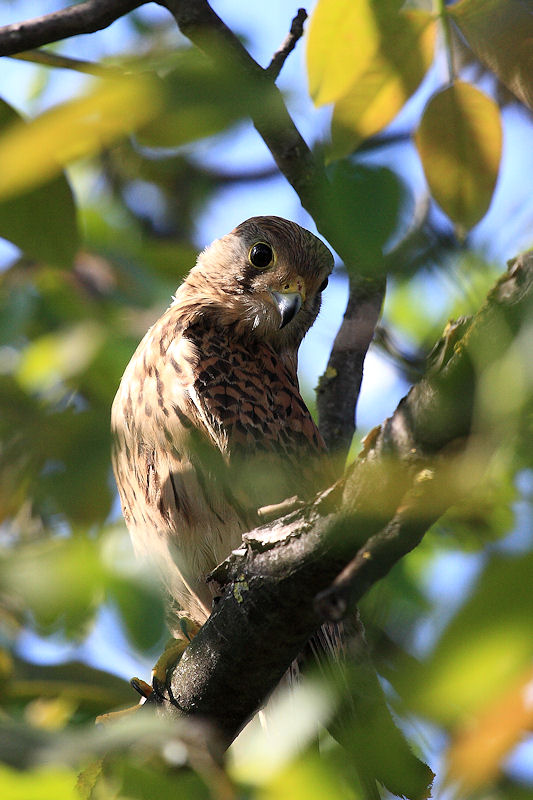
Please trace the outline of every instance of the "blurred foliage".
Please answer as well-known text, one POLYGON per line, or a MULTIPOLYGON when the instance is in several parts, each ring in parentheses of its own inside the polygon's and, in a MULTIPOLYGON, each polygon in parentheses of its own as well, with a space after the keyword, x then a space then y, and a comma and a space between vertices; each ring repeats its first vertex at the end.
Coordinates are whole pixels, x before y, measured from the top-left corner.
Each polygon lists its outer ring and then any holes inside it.
MULTIPOLYGON (((110 468, 109 412, 122 372, 139 339, 158 316, 196 256, 199 218, 222 190, 248 184, 258 195, 275 172, 271 164, 217 168, 203 158, 218 134, 233 137, 251 109, 263 111, 277 127, 267 92, 234 70, 214 70, 203 56, 177 40, 173 22, 135 11, 125 21, 127 45, 116 35, 117 56, 96 66, 102 77, 85 77, 70 98, 25 120, 7 102, 0 102, 0 234, 21 250, 4 261, 0 280, 0 796, 14 800, 141 798, 255 798, 267 800, 362 797, 352 762, 323 731, 316 749, 317 725, 329 721, 336 707, 335 687, 316 676, 276 702, 264 731, 255 720, 234 744, 224 769, 212 761, 202 744, 202 730, 154 719, 144 711, 95 728, 94 716, 136 701, 124 675, 122 641, 138 661, 157 658, 165 636, 161 596, 146 564, 136 564, 119 516, 110 468), (120 640, 107 642, 105 671, 88 664, 83 645, 101 624, 102 610, 112 611, 120 640), (41 645, 58 651, 52 664, 42 664, 41 645)), ((531 102, 530 15, 522 2, 467 0, 449 6, 391 0, 319 0, 310 21, 307 50, 310 90, 316 104, 333 104, 331 140, 316 140, 316 156, 324 155, 335 196, 330 209, 339 237, 355 237, 364 269, 371 270, 375 250, 384 247, 391 279, 379 347, 407 381, 418 378, 448 319, 475 314, 501 269, 473 247, 469 231, 491 203, 500 153, 498 108, 470 82, 477 57, 522 101, 531 102), (382 131, 413 94, 428 101, 416 138, 431 191, 458 231, 439 215, 427 195, 417 198, 401 166, 410 142, 382 131), (461 83, 424 91, 425 77, 446 50, 461 83), (452 25, 460 32, 464 71, 452 25)), ((419 753, 431 750, 431 764, 440 776, 434 795, 523 800, 533 792, 530 764, 508 760, 531 729, 533 463, 531 325, 493 332, 509 346, 491 370, 481 373, 475 413, 480 435, 504 442, 487 460, 484 481, 436 524, 420 546, 365 597, 362 608, 373 653, 391 706, 419 753), (474 562, 473 580, 461 574, 474 562), (445 773, 456 789, 442 788, 445 773)), ((36 65, 29 100, 32 107, 49 106, 55 70, 36 65)), ((47 51, 51 65, 62 44, 47 51)), ((484 90, 491 84, 478 64, 484 90)), ((343 677, 357 690, 357 675, 343 677)), ((390 740, 376 730, 385 751, 390 740)), ((101 52, 94 34, 95 62, 101 52)))

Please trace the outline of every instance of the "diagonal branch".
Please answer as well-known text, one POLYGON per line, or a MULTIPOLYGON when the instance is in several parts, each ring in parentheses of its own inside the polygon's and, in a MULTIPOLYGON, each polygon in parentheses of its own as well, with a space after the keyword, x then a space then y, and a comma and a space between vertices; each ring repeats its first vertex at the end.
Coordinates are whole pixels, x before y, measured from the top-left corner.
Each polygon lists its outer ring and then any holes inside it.
POLYGON ((39 17, 0 28, 0 56, 12 55, 80 34, 92 33, 107 27, 120 17, 145 4, 146 0, 85 0, 85 2, 39 17))
MULTIPOLYGON (((172 676, 172 703, 164 702, 165 711, 205 717, 214 724, 227 746, 265 699, 300 650, 325 619, 338 616, 418 543, 432 522, 481 478, 489 455, 500 442, 494 432, 474 429, 473 410, 478 377, 505 354, 512 341, 504 335, 495 340, 494 331, 505 329, 514 335, 531 316, 533 305, 533 252, 517 259, 497 285, 454 350, 401 401, 394 414, 373 434, 345 482, 320 496, 314 504, 245 535, 243 546, 216 570, 214 577, 225 589, 211 616, 184 653, 172 676), (336 575, 351 561, 349 569, 335 582, 336 575), (466 460, 459 470, 457 458, 466 460)), ((494 374, 503 382, 506 378, 496 370, 494 374)), ((503 428, 499 433, 500 440, 507 436, 503 428)))
MULTIPOLYGON (((264 109, 249 108, 252 121, 268 147, 278 168, 297 193, 304 208, 310 213, 319 230, 341 257, 352 275, 357 275, 360 255, 357 246, 345 232, 350 229, 349 220, 339 219, 339 204, 332 203, 333 190, 327 178, 322 161, 315 157, 296 127, 274 82, 288 56, 302 35, 306 12, 301 8, 292 22, 290 32, 282 46, 274 55, 269 66, 265 70, 252 58, 238 38, 215 13, 206 0, 158 0, 173 15, 182 33, 201 49, 215 62, 227 59, 267 93, 264 109)), ((355 410, 362 374, 362 366, 383 297, 382 281, 367 278, 353 281, 348 307, 331 356, 329 368, 322 383, 319 397, 321 425, 327 441, 342 461, 353 435, 355 410), (357 310, 363 293, 365 299, 362 310, 357 310)), ((138 0, 86 0, 80 4, 31 20, 0 28, 0 55, 12 55, 72 36, 96 31, 107 26, 124 14, 144 4, 138 0)), ((373 265, 381 274, 382 257, 376 252, 373 265)))
MULTIPOLYGON (((268 91, 268 117, 251 108, 250 114, 255 127, 269 149, 279 169, 298 195, 303 206, 313 218, 318 230, 341 256, 351 275, 357 275, 361 265, 359 248, 353 237, 345 235, 351 229, 350 220, 338 220, 340 205, 332 201, 333 189, 327 178, 323 162, 312 153, 289 114, 281 94, 273 82, 279 71, 272 67, 288 55, 289 42, 294 46, 304 21, 302 9, 294 20, 287 41, 273 58, 270 66, 265 70, 250 56, 240 41, 216 14, 206 0, 168 0, 161 2, 174 16, 182 33, 216 62, 221 57, 232 59, 236 68, 241 69, 268 91)), ((339 465, 344 461, 355 429, 355 412, 362 376, 363 363, 380 312, 384 294, 384 281, 380 278, 352 278, 348 304, 342 325, 337 335, 326 373, 321 380, 318 395, 320 428, 331 451, 336 454, 339 465)), ((375 252, 373 267, 378 275, 382 274, 382 255, 375 252)))

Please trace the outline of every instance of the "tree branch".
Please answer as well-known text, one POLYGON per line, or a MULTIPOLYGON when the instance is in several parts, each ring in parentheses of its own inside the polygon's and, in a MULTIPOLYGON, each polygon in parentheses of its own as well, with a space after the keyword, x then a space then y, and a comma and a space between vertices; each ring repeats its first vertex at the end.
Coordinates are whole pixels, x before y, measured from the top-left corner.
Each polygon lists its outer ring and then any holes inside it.
MULTIPOLYGON (((274 83, 286 59, 302 35, 306 12, 301 8, 293 20, 290 31, 283 45, 274 55, 269 66, 265 70, 251 57, 238 38, 213 11, 206 0, 158 0, 173 15, 182 33, 201 49, 215 62, 229 59, 266 93, 265 111, 250 109, 252 121, 268 147, 278 168, 297 193, 303 206, 313 218, 319 230, 339 254, 353 275, 357 274, 359 263, 358 246, 342 232, 350 228, 340 216, 339 204, 331 203, 333 190, 326 176, 323 163, 315 158, 289 115, 281 94, 274 83)), ((327 441, 343 460, 355 428, 354 415, 362 374, 362 365, 382 301, 383 285, 381 280, 353 280, 348 307, 332 353, 328 370, 322 384, 319 398, 321 423, 327 441), (362 295, 365 301, 361 310, 357 310, 362 295)), ((0 28, 0 55, 12 55, 78 34, 93 32, 110 25, 115 19, 144 4, 138 0, 86 0, 78 5, 32 20, 0 28)), ((380 274, 381 254, 376 253, 373 265, 380 274)))
POLYGON ((301 7, 292 21, 290 31, 279 49, 274 55, 269 65, 266 69, 267 73, 274 82, 277 79, 286 60, 295 47, 298 41, 302 37, 304 30, 304 23, 307 18, 307 11, 301 7))
POLYGON ((349 298, 343 320, 333 344, 326 370, 319 380, 317 391, 317 402, 320 431, 330 452, 342 470, 356 427, 355 413, 362 380, 364 360, 380 314, 386 283, 351 277, 349 298))
POLYGON ((115 67, 63 56, 59 54, 39 49, 35 49, 15 54, 12 58, 55 68, 67 69, 93 75, 98 77, 115 76, 122 76, 126 73, 122 69, 115 67))
MULTIPOLYGON (((227 746, 265 699, 307 641, 327 617, 338 618, 420 540, 429 526, 448 506, 469 491, 482 474, 490 454, 499 442, 493 430, 483 431, 474 426, 472 413, 478 376, 506 353, 512 338, 493 336, 495 331, 507 330, 512 337, 531 316, 533 305, 533 252, 517 259, 489 295, 487 301, 453 350, 401 401, 393 415, 369 437, 364 453, 354 464, 344 485, 339 483, 308 506, 244 536, 243 546, 214 572, 214 577, 225 589, 212 614, 185 652, 171 679, 172 702, 164 703, 165 710, 209 718, 227 746), (455 459, 460 454, 461 470, 455 459), (351 561, 348 571, 340 572, 351 561)), ((500 441, 507 435, 501 430, 500 441)))
MULTIPOLYGON (((236 67, 243 70, 267 92, 268 100, 264 106, 270 110, 267 116, 251 108, 250 114, 255 127, 269 149, 279 169, 298 195, 303 207, 310 213, 319 231, 339 254, 353 276, 358 275, 360 256, 358 245, 344 233, 352 228, 348 220, 338 219, 343 210, 340 204, 332 202, 333 189, 327 178, 323 163, 315 157, 296 127, 273 80, 277 74, 271 65, 275 63, 281 69, 281 54, 288 55, 288 44, 284 44, 267 69, 263 69, 249 54, 240 41, 225 25, 205 0, 168 0, 161 2, 174 16, 182 33, 216 62, 221 57, 232 59, 236 67)), ((383 279, 352 278, 350 296, 342 325, 337 335, 326 372, 320 383, 318 396, 320 428, 331 451, 337 455, 339 464, 343 463, 355 429, 355 412, 362 376, 363 363, 383 301, 384 287, 383 279)), ((301 9, 292 24, 288 39, 294 47, 304 19, 301 9)), ((372 266, 378 275, 382 274, 382 255, 375 252, 372 266)))
POLYGON ((0 56, 12 55, 80 34, 92 33, 107 27, 120 17, 145 4, 146 0, 86 0, 81 3, 50 14, 0 28, 0 56))

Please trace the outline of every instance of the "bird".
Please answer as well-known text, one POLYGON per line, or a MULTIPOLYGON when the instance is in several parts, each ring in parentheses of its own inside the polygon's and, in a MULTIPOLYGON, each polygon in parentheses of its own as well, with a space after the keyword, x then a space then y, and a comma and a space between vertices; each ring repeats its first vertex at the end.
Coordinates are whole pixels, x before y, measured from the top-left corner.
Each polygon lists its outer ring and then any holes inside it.
MULTIPOLYGON (((168 625, 178 647, 169 647, 155 666, 152 686, 137 678, 131 681, 144 700, 153 692, 164 693, 168 671, 212 611, 215 589, 207 576, 241 544, 243 534, 259 524, 264 507, 283 507, 288 497, 306 502, 334 483, 337 476, 319 431, 300 393, 297 373, 299 345, 317 317, 333 264, 333 255, 320 239, 294 222, 275 216, 257 216, 246 220, 205 249, 176 292, 171 305, 145 334, 126 368, 113 403, 111 419, 113 440, 112 461, 124 518, 138 556, 153 561, 167 593, 168 625)), ((389 712, 377 677, 364 655, 359 657, 362 690, 347 691, 342 710, 362 722, 358 748, 362 754, 357 770, 367 798, 379 799, 375 778, 399 795, 414 796, 388 764, 367 764, 364 744, 369 719, 377 720, 372 741, 381 736, 417 777, 416 786, 428 786, 433 773, 411 753, 389 712)), ((308 645, 312 659, 339 658, 350 638, 361 646, 361 624, 356 616, 351 622, 325 623, 308 645)))
POLYGON ((176 292, 171 305, 146 333, 125 370, 112 407, 113 466, 124 518, 138 556, 152 560, 167 592, 169 629, 178 641, 203 624, 211 612, 214 590, 205 578, 241 543, 242 535, 259 524, 261 508, 281 503, 290 496, 305 501, 334 482, 335 476, 322 437, 300 393, 297 374, 299 345, 317 316, 333 265, 332 253, 318 237, 297 224, 277 216, 258 216, 248 219, 203 250, 176 292))

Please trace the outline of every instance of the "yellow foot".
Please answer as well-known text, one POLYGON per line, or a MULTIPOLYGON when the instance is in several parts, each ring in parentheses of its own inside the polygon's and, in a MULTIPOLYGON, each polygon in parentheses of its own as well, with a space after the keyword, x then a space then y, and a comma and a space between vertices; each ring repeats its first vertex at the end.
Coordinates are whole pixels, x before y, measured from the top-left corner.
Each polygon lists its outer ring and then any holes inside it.
POLYGON ((200 626, 196 623, 186 618, 180 620, 181 638, 173 638, 167 642, 165 649, 157 661, 152 670, 152 689, 162 696, 168 685, 168 680, 172 671, 181 658, 184 651, 199 630, 200 626))
POLYGON ((130 680, 130 684, 141 696, 139 703, 131 707, 113 712, 110 712, 97 716, 95 720, 95 724, 105 724, 127 716, 141 709, 145 701, 154 691, 153 687, 140 678, 135 677, 130 680))
POLYGON ((136 705, 123 709, 99 715, 95 718, 95 724, 105 724, 119 720, 132 714, 140 710, 143 705, 143 700, 136 705))

